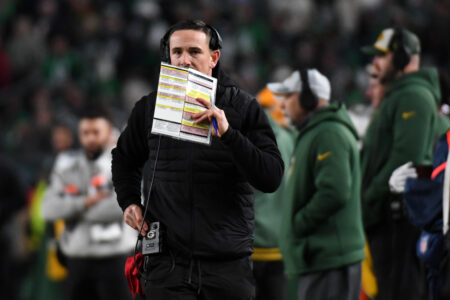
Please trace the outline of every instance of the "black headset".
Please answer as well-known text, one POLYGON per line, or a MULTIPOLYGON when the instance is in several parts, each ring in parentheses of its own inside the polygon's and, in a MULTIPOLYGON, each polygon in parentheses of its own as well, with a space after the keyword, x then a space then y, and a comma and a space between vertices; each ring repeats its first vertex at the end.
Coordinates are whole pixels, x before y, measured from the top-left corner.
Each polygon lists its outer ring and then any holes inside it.
POLYGON ((302 90, 299 98, 300 104, 304 109, 310 111, 314 110, 317 106, 319 101, 318 97, 313 93, 311 89, 309 84, 308 73, 306 69, 302 69, 304 70, 300 70, 300 76, 302 84, 302 90))
POLYGON ((396 70, 403 70, 410 61, 412 51, 405 45, 404 40, 404 34, 401 28, 398 27, 394 29, 394 35, 391 42, 390 48, 393 49, 393 65, 396 70))
POLYGON ((212 50, 217 50, 221 49, 223 44, 221 36, 215 28, 201 20, 191 20, 189 21, 183 21, 172 26, 168 30, 163 37, 160 42, 160 53, 161 61, 168 63, 170 63, 170 37, 172 33, 178 30, 189 29, 205 31, 202 29, 206 28, 210 31, 210 35, 209 48, 212 50))

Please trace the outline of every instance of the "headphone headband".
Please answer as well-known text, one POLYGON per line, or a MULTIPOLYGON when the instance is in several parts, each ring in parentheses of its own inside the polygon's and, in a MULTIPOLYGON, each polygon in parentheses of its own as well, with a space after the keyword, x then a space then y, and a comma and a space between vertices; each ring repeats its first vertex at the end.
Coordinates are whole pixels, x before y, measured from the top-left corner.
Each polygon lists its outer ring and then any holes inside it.
POLYGON ((411 57, 411 50, 407 46, 404 41, 404 34, 402 28, 396 27, 394 30, 394 35, 392 39, 390 47, 393 51, 393 65, 396 70, 403 70, 410 61, 411 57))
POLYGON ((311 111, 315 109, 317 107, 318 103, 318 99, 316 95, 312 92, 309 82, 308 74, 308 70, 307 69, 303 69, 301 70, 300 71, 300 76, 302 84, 302 89, 300 95, 300 105, 306 110, 311 111))

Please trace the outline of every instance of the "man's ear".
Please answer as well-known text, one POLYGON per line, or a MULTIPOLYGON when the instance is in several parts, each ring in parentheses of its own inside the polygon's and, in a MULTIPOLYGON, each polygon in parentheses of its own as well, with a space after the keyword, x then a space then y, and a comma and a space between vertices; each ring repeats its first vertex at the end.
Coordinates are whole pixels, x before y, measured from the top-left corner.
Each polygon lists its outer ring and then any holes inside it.
POLYGON ((210 52, 211 58, 210 65, 211 69, 214 69, 218 62, 221 54, 220 50, 213 50, 211 51, 210 52))

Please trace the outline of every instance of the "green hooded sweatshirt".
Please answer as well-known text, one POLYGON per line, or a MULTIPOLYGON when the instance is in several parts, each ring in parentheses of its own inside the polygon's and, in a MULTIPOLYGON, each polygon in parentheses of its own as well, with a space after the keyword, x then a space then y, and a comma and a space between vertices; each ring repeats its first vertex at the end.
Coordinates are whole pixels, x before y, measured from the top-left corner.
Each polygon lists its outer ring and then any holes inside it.
POLYGON ((436 145, 437 140, 448 131, 449 128, 450 130, 450 120, 448 116, 438 114, 437 125, 436 130, 435 143, 436 145))
POLYGON ((385 220, 389 215, 389 199, 394 196, 390 193, 388 182, 392 173, 397 167, 410 161, 418 165, 431 165, 432 161, 433 145, 437 128, 437 105, 440 100, 440 94, 438 77, 436 69, 425 68, 415 72, 407 74, 397 79, 388 85, 383 99, 370 124, 363 142, 363 147, 361 157, 361 164, 363 177, 362 188, 362 198, 363 218, 365 229, 370 230, 385 220))
POLYGON ((359 262, 364 258, 364 238, 361 215, 360 200, 360 163, 357 142, 357 133, 349 117, 344 105, 340 103, 334 103, 317 111, 300 130, 287 178, 288 182, 286 202, 284 208, 281 242, 281 249, 285 265, 285 272, 289 275, 299 275, 312 272, 336 268, 359 262))

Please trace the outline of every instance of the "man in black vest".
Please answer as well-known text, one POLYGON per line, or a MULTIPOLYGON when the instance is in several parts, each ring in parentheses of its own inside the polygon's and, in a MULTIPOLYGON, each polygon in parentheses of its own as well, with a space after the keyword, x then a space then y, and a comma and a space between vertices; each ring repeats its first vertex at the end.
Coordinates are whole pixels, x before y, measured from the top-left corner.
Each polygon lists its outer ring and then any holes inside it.
POLYGON ((141 234, 145 235, 149 228, 149 222, 159 221, 163 230, 163 245, 161 253, 145 257, 141 284, 148 299, 234 299, 253 299, 254 287, 250 256, 253 251, 253 237, 254 215, 252 186, 264 192, 274 192, 279 185, 284 171, 284 165, 279 152, 274 135, 264 112, 255 99, 237 87, 218 66, 222 41, 215 29, 201 21, 183 21, 171 27, 161 42, 162 60, 177 66, 192 68, 218 79, 216 107, 212 110, 205 101, 207 110, 194 116, 198 122, 211 122, 212 118, 216 118, 218 130, 210 146, 176 140, 168 137, 150 134, 156 96, 154 92, 138 101, 129 119, 127 127, 121 135, 117 146, 113 151, 112 167, 114 184, 126 223, 139 231, 144 221, 141 234), (144 208, 141 204, 141 168, 148 159, 155 171, 146 216, 143 221, 144 208))

